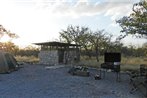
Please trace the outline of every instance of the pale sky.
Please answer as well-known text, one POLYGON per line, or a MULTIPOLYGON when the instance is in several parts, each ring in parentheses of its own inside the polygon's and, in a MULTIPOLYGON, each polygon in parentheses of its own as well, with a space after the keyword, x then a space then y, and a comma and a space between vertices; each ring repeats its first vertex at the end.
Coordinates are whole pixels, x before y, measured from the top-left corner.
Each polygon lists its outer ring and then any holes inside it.
MULTIPOLYGON (((86 26, 92 29, 93 30, 101 29, 105 29, 105 31, 112 34, 116 37, 118 36, 121 28, 119 26, 115 21, 116 20, 131 13, 133 3, 140 1, 138 0, 0 0, 0 24, 4 26, 7 29, 14 33, 15 33, 21 37, 12 41, 18 45, 20 46, 24 46, 29 45, 32 43, 51 41, 57 40, 59 36, 59 32, 63 29, 66 29, 68 25, 72 25, 75 26, 77 25, 82 26, 86 26)), ((122 41, 126 44, 134 44, 139 45, 144 42, 145 42, 145 40, 141 40, 130 37, 127 37, 122 41)), ((7 35, 0 40, 3 41, 9 40, 8 39, 7 35)))

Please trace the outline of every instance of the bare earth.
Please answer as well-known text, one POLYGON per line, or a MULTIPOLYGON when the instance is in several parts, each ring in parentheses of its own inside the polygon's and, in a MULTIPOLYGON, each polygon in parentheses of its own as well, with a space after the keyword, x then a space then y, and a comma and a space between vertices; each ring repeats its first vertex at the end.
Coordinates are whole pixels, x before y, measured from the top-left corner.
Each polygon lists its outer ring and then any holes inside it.
POLYGON ((0 98, 143 98, 143 97, 142 93, 138 91, 133 94, 128 93, 132 87, 129 83, 129 79, 128 75, 124 74, 121 74, 121 82, 117 82, 116 79, 115 74, 111 72, 106 73, 106 77, 103 79, 99 80, 95 80, 94 78, 94 74, 99 73, 98 71, 94 69, 90 69, 90 73, 91 73, 90 77, 87 77, 73 76, 68 73, 69 67, 54 68, 50 68, 46 69, 45 66, 37 65, 31 65, 25 64, 22 68, 17 71, 13 72, 10 74, 0 74, 0 98))

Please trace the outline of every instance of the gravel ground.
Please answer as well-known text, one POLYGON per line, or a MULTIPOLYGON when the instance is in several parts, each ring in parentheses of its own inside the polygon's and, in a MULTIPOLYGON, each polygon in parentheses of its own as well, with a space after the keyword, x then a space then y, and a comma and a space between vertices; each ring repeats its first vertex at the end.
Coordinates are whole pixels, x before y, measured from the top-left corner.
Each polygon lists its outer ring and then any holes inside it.
POLYGON ((129 83, 129 78, 126 74, 122 74, 121 77, 121 82, 117 82, 116 79, 115 74, 111 72, 107 73, 105 78, 100 80, 95 80, 94 78, 94 74, 98 73, 98 71, 94 69, 90 69, 90 77, 73 76, 68 73, 67 73, 70 67, 53 68, 47 69, 43 66, 39 65, 29 65, 25 64, 24 66, 17 71, 13 72, 9 74, 0 74, 0 98, 143 98, 141 92, 137 91, 133 94, 128 93, 132 87, 129 83))

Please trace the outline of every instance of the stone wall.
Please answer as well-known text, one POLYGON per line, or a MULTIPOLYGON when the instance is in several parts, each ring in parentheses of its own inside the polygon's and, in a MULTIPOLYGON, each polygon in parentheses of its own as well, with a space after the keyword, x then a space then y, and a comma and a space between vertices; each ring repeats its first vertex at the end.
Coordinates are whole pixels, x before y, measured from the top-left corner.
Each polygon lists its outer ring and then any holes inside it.
MULTIPOLYGON (((38 56, 40 60, 39 62, 40 64, 51 65, 55 65, 59 64, 59 51, 57 50, 53 50, 49 51, 48 50, 44 51, 40 51, 39 55, 38 56)), ((80 59, 80 51, 79 50, 71 49, 72 50, 63 51, 63 58, 64 58, 62 63, 65 64, 73 64, 79 61, 80 59)))
POLYGON ((52 65, 57 65, 58 63, 58 58, 59 60, 58 55, 58 51, 57 50, 54 50, 50 51, 40 51, 39 56, 38 54, 40 61, 39 63, 41 64, 52 65))

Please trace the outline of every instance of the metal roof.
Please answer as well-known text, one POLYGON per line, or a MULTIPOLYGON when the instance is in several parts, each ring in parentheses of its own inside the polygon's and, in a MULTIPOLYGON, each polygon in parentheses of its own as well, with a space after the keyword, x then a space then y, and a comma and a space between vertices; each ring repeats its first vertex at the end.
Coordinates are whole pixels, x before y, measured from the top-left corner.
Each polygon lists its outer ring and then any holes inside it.
POLYGON ((63 47, 70 46, 80 46, 82 45, 72 44, 59 42, 52 41, 54 42, 45 42, 39 43, 35 43, 33 44, 38 45, 51 46, 61 46, 59 47, 65 46, 63 47))

